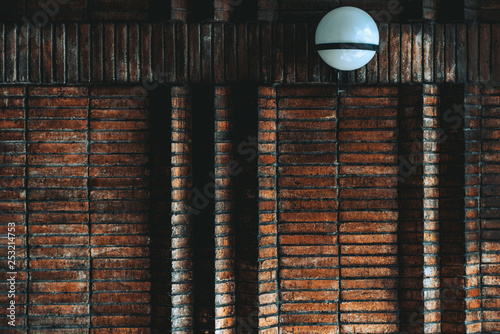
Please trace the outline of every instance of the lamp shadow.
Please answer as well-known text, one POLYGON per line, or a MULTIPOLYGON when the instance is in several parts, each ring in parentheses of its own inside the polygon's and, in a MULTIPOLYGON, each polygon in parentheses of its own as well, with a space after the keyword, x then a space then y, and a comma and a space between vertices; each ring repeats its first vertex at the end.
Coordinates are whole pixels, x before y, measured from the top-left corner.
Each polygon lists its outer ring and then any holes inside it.
POLYGON ((149 218, 150 226, 150 256, 151 262, 150 266, 151 282, 151 333, 165 333, 166 329, 170 329, 171 313, 171 255, 170 251, 171 241, 171 223, 170 219, 171 187, 170 162, 171 158, 171 88, 161 85, 157 88, 149 92, 150 108, 149 151, 150 169, 150 214, 149 218))

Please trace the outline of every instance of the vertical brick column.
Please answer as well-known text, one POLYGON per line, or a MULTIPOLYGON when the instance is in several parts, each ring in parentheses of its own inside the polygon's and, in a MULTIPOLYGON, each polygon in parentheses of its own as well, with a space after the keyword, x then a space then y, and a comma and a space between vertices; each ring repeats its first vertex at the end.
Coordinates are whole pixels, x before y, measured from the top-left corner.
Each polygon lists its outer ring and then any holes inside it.
POLYGON ((87 121, 89 100, 87 87, 55 87, 29 87, 28 109, 28 183, 27 187, 30 258, 29 268, 30 274, 29 318, 28 323, 31 329, 40 329, 51 326, 69 330, 75 327, 88 328, 90 324, 89 295, 91 274, 89 244, 88 188, 87 149, 88 151, 87 121))
POLYGON ((423 294, 424 292, 424 333, 441 333, 441 314, 439 260, 439 165, 439 109, 437 105, 438 86, 434 85, 426 84, 423 87, 424 100, 423 113, 423 179, 424 195, 423 199, 424 239, 424 247, 423 251, 424 261, 423 294))
POLYGON ((481 261, 481 223, 480 219, 481 187, 481 165, 482 161, 481 152, 481 114, 482 110, 478 85, 466 85, 466 92, 464 110, 465 172, 465 194, 464 198, 465 216, 465 285, 465 319, 466 333, 470 334, 475 333, 482 333, 482 307, 481 296, 482 278, 480 265, 481 261))
POLYGON ((500 270, 500 224, 500 177, 499 173, 500 159, 500 114, 498 106, 500 99, 500 84, 484 86, 481 90, 482 116, 480 128, 482 133, 481 162, 481 189, 480 212, 482 239, 481 240, 480 275, 482 279, 481 293, 482 327, 482 333, 492 333, 500 331, 500 284, 499 280, 500 270))
POLYGON ((235 240, 234 229, 232 177, 234 170, 233 144, 230 139, 233 128, 232 116, 233 108, 231 99, 232 95, 232 89, 226 86, 222 87, 218 86, 215 90, 215 132, 214 136, 215 164, 215 225, 215 333, 220 334, 234 333, 236 329, 235 308, 235 253, 234 244, 235 240))
POLYGON ((438 14, 438 18, 442 21, 448 21, 465 20, 465 10, 468 6, 469 1, 465 0, 460 0, 456 1, 450 0, 439 0, 438 3, 439 7, 438 14))
POLYGON ((398 222, 397 199, 397 109, 398 103, 397 88, 393 86, 362 87, 350 88, 349 95, 341 97, 338 116, 339 130, 340 197, 339 201, 340 241, 340 274, 341 286, 340 307, 341 333, 399 333, 397 307, 398 309, 397 282, 398 273, 397 260, 397 230, 398 222))
POLYGON ((215 225, 214 215, 215 205, 214 158, 215 154, 214 145, 215 122, 214 107, 214 87, 203 85, 192 85, 191 90, 191 110, 192 119, 191 138, 192 158, 191 162, 193 186, 192 188, 194 213, 191 217, 193 233, 192 243, 193 255, 194 314, 194 332, 212 332, 215 327, 215 277, 214 273, 215 265, 215 241, 214 237, 215 225))
POLYGON ((89 168, 90 206, 92 269, 90 279, 91 287, 92 334, 108 333, 123 331, 141 332, 150 326, 150 273, 149 198, 149 178, 148 109, 148 98, 132 99, 133 89, 128 88, 103 86, 90 89, 90 135, 89 168))
POLYGON ((0 325, 0 331, 14 333, 24 333, 27 324, 26 309, 28 278, 28 266, 27 233, 26 194, 26 118, 25 101, 26 87, 12 86, 2 88, 0 92, 2 99, 0 105, 0 160, 2 164, 0 171, 0 185, 2 192, 0 199, 0 227, 3 238, 0 244, 0 259, 2 263, 2 269, 0 286, 2 293, 0 300, 0 306, 3 310, 0 325), (11 329, 14 328, 7 323, 12 320, 6 317, 10 312, 11 300, 15 303, 14 307, 16 332, 11 329))
POLYGON ((193 265, 192 224, 190 216, 193 212, 190 206, 192 198, 192 176, 191 119, 191 93, 188 87, 173 87, 171 92, 172 100, 172 116, 171 123, 172 139, 171 158, 172 206, 171 223, 172 235, 171 242, 172 264, 172 311, 171 332, 176 334, 193 333, 193 300, 193 265))
POLYGON ((280 328, 283 332, 334 333, 339 331, 338 301, 339 297, 338 209, 336 133, 337 124, 335 90, 334 86, 313 87, 297 86, 278 87, 278 212, 279 250, 280 328), (314 106, 310 104, 311 98, 315 101, 314 106))
POLYGON ((255 332, 258 328, 258 290, 259 256, 258 241, 259 229, 258 176, 258 144, 257 140, 258 130, 258 89, 256 85, 250 84, 232 86, 233 116, 232 120, 233 126, 232 137, 234 157, 231 168, 232 175, 234 180, 233 185, 235 249, 236 301, 236 315, 237 325, 236 332, 255 332))
POLYGON ((276 162, 277 156, 277 106, 276 87, 259 87, 258 93, 259 99, 258 151, 259 203, 259 272, 258 276, 259 288, 259 334, 279 334, 279 329, 278 321, 279 307, 278 264, 278 239, 277 216, 277 166, 276 162))
POLYGON ((191 12, 191 0, 171 0, 171 20, 187 21, 190 19, 191 15, 190 10, 191 12))
POLYGON ((439 151, 439 244, 440 248, 439 255, 441 315, 441 334, 465 333, 465 326, 464 280, 465 274, 465 222, 464 201, 465 195, 464 128, 464 86, 455 84, 450 85, 445 84, 439 87, 439 129, 438 133, 439 151))

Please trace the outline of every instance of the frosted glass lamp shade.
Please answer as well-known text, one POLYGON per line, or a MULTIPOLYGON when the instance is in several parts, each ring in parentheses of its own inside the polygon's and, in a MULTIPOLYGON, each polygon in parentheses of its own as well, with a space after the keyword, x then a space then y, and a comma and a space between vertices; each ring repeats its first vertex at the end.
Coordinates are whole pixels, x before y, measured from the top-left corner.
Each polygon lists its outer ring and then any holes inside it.
POLYGON ((336 69, 344 71, 356 70, 367 64, 374 56, 378 49, 379 41, 379 34, 377 25, 371 16, 364 11, 355 7, 345 6, 334 9, 324 16, 318 25, 315 37, 316 48, 320 56, 327 64, 336 69))

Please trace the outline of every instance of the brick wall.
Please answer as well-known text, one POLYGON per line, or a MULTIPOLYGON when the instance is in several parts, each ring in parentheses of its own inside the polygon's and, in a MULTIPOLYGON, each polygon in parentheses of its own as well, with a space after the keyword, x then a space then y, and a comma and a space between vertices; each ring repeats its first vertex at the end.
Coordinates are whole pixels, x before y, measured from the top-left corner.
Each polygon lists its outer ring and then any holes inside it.
POLYGON ((336 101, 332 96, 334 92, 333 87, 316 88, 300 86, 296 87, 282 87, 277 90, 277 186, 278 272, 278 286, 280 295, 279 326, 284 332, 333 332, 338 330, 339 288, 338 210, 339 204, 339 191, 336 187, 339 173, 336 140, 337 132, 336 101), (310 99, 316 99, 318 103, 313 106, 309 104, 310 99))
MULTIPOLYGON (((29 30, 25 24, 0 24, 0 42, 6 45, 0 52, 0 82, 65 83, 141 83, 146 81, 158 83, 179 84, 191 83, 224 84, 239 82, 252 82, 256 84, 289 83, 309 83, 332 82, 336 77, 335 71, 323 63, 314 51, 314 36, 316 23, 277 23, 255 22, 238 23, 210 22, 201 23, 165 22, 152 24, 135 22, 131 23, 59 23, 29 30)), ((380 24, 380 50, 369 64, 346 75, 346 81, 353 83, 469 83, 499 81, 500 63, 499 53, 500 25, 493 23, 428 23, 380 24)))
POLYGON ((483 325, 483 330, 487 332, 499 331, 498 318, 498 312, 499 306, 497 302, 499 290, 496 278, 499 274, 498 269, 499 260, 498 255, 499 228, 498 224, 499 210, 498 191, 499 177, 498 173, 499 151, 499 146, 498 137, 499 133, 498 120, 498 108, 494 106, 498 100, 499 92, 498 86, 484 87, 481 90, 481 103, 483 106, 481 109, 481 123, 479 126, 481 130, 481 138, 483 142, 480 150, 481 154, 480 159, 481 165, 480 185, 481 191, 480 212, 481 226, 479 227, 482 234, 479 264, 481 264, 479 275, 481 281, 480 285, 482 289, 481 298, 481 312, 484 319, 489 319, 483 325))
POLYGON ((179 20, 198 21, 215 19, 225 21, 256 20, 294 22, 301 21, 316 22, 320 20, 324 13, 339 6, 355 6, 370 12, 377 22, 403 22, 424 19, 447 21, 480 20, 486 22, 494 22, 498 20, 499 6, 495 0, 474 1, 470 0, 451 1, 447 0, 376 0, 337 0, 333 1, 319 0, 310 1, 298 0, 260 0, 242 1, 222 0, 199 2, 192 0, 142 0, 138 1, 126 0, 109 1, 105 0, 28 0, 24 1, 6 0, 3 4, 3 10, 0 18, 2 22, 29 22, 35 25, 51 22, 116 21, 136 21, 179 20))
POLYGON ((19 277, 19 326, 34 330, 53 327, 62 328, 94 328, 91 332, 106 332, 105 327, 122 328, 148 326, 150 321, 150 254, 149 193, 150 173, 148 112, 144 101, 137 103, 130 98, 130 89, 107 87, 90 89, 86 87, 42 87, 30 86, 26 87, 6 87, 3 92, 6 99, 3 113, 5 125, 11 124, 2 131, 4 159, 3 167, 6 196, 3 203, 12 207, 2 219, 5 229, 10 221, 17 223, 16 231, 19 244, 19 269, 26 274, 19 277))
POLYGON ((23 22, 40 12, 36 1, 7 1, 0 17, 0 155, 0 208, 2 279, 0 283, 1 333, 14 333, 267 333, 494 333, 500 331, 499 236, 500 67, 498 6, 492 1, 462 1, 463 6, 435 0, 376 1, 270 0, 197 2, 186 0, 158 1, 61 1, 59 12, 40 28, 23 22), (367 67, 341 75, 341 87, 334 84, 338 73, 324 64, 314 51, 314 30, 321 16, 340 5, 354 5, 369 11, 379 24, 381 49, 367 67), (8 229, 16 226, 16 328, 8 326, 8 229))
MULTIPOLYGON (((99 333, 109 328, 160 329, 177 323, 180 329, 242 328, 260 325, 262 329, 279 328, 285 332, 365 331, 370 332, 422 331, 422 325, 443 332, 455 333, 474 328, 475 298, 465 294, 477 278, 484 301, 478 309, 488 314, 496 309, 494 284, 496 191, 495 146, 495 88, 476 89, 467 101, 473 106, 475 95, 482 103, 476 123, 454 123, 461 112, 452 108, 466 97, 463 85, 448 85, 440 87, 354 86, 337 101, 335 85, 319 86, 281 86, 272 90, 261 88, 258 95, 248 87, 224 88, 195 87, 187 92, 177 88, 172 91, 172 111, 191 110, 192 117, 173 118, 170 136, 168 98, 159 94, 143 99, 133 98, 133 88, 69 86, 14 86, 4 88, 3 173, 3 226, 16 221, 19 246, 18 302, 19 326, 27 328, 86 328, 99 333), (190 219, 190 229, 176 229, 188 221, 173 219, 172 236, 185 232, 172 240, 167 228, 169 197, 187 200, 184 210, 196 208, 196 188, 205 192, 213 169, 217 193, 190 219), (247 142, 257 130, 249 126, 257 95, 260 99, 259 144, 259 168, 238 154, 253 147, 247 142), (478 157, 485 162, 481 175, 463 160, 466 145, 473 145, 465 124, 485 137, 478 157), (474 231, 471 201, 476 196, 480 201, 482 249, 462 248, 474 231), (192 158, 193 170, 180 171, 191 166, 176 153, 168 163, 170 141, 192 158), (421 305, 432 305, 439 301, 436 318, 414 312, 421 305), (464 268, 474 268, 474 252, 479 252, 479 272, 464 273, 464 268), (187 313, 179 294, 182 290, 194 311, 187 313), (191 267, 190 284, 177 275, 191 267), (174 320, 182 313, 188 322, 170 321, 170 311, 174 320), (433 146, 424 138, 443 137, 433 146), (254 206, 259 179, 259 210, 254 206), (170 171, 180 179, 169 185, 170 171), (417 167, 401 166, 401 157, 417 167), (187 123, 190 118, 193 134, 189 140, 187 123), (215 269, 223 276, 205 277, 215 269), (260 211, 259 238, 256 229, 257 215, 260 211), (424 185, 418 159, 422 156, 424 185), (187 175, 193 175, 192 181, 184 184, 187 175), (437 282, 438 290, 425 279, 437 282), (215 207, 217 220, 210 218, 215 207), (438 110, 442 118, 431 116, 438 110), (432 195, 435 187, 440 197, 432 195)), ((482 324, 495 329, 495 321, 482 324)))

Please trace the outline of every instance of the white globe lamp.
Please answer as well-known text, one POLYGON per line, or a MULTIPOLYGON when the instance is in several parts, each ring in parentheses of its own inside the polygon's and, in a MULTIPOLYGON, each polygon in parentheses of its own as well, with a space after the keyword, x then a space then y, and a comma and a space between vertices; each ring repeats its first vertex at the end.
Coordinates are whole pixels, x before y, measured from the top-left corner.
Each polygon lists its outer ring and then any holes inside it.
POLYGON ((374 56, 378 50, 379 42, 379 34, 377 25, 371 16, 364 11, 355 7, 345 6, 334 9, 324 16, 318 25, 315 37, 316 49, 323 60, 329 65, 337 70, 346 71, 356 70, 366 65, 374 56))

